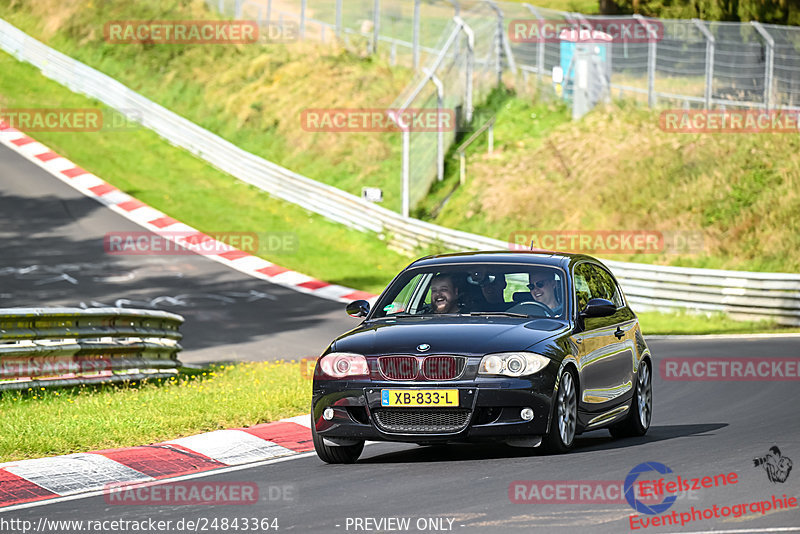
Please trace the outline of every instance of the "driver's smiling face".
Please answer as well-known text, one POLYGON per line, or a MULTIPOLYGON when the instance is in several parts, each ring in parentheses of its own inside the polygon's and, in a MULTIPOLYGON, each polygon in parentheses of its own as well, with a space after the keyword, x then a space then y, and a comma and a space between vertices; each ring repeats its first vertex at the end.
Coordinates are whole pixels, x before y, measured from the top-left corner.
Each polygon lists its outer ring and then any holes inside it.
POLYGON ((533 273, 529 275, 529 282, 532 287, 530 290, 533 297, 536 301, 545 305, 554 310, 558 305, 555 296, 554 287, 555 281, 546 275, 542 274, 533 273))
POLYGON ((457 298, 458 294, 450 278, 445 277, 433 281, 431 288, 431 305, 434 313, 455 313, 457 306, 457 298))

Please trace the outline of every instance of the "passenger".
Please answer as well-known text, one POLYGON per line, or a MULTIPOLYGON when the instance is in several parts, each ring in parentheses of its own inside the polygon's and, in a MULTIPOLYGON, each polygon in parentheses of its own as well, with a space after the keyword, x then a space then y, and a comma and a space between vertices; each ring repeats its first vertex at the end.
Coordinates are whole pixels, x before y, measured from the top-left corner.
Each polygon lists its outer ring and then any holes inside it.
POLYGON ((485 311, 501 311, 507 308, 508 306, 504 298, 504 291, 507 286, 507 283, 504 274, 495 274, 493 282, 481 286, 481 290, 488 306, 485 311))
POLYGON ((458 301, 459 295, 459 290, 454 284, 452 276, 445 274, 438 274, 431 280, 431 309, 434 314, 460 313, 460 309, 458 301))
POLYGON ((563 311, 563 305, 558 300, 556 293, 556 286, 555 273, 550 270, 539 270, 529 273, 529 281, 528 288, 535 301, 545 305, 551 310, 553 316, 560 316, 563 311))

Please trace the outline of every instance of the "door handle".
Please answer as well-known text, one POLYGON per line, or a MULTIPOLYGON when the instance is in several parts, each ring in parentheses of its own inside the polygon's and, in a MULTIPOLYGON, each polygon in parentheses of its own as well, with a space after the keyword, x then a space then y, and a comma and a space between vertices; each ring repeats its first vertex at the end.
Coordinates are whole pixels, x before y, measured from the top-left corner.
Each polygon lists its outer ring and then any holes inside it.
POLYGON ((618 340, 625 336, 625 332, 619 327, 618 326, 614 334, 618 340))

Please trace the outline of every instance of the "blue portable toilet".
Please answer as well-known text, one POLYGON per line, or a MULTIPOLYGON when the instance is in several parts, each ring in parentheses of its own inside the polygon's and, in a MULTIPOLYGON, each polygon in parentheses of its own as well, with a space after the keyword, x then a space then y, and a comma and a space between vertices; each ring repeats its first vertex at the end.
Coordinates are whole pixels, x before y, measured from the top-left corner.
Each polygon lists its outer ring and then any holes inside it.
POLYGON ((578 47, 593 56, 598 63, 602 64, 606 71, 609 79, 611 74, 610 49, 613 39, 611 35, 598 30, 580 29, 574 27, 561 30, 559 35, 560 45, 560 65, 563 75, 563 97, 566 101, 572 98, 572 86, 570 82, 575 76, 573 64, 573 58, 578 47))

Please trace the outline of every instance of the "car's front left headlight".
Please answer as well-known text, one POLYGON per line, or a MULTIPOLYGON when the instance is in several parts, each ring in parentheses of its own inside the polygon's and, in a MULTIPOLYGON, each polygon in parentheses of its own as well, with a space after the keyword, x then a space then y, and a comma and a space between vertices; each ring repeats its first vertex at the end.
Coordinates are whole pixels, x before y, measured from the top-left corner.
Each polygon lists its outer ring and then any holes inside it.
POLYGON ((507 352, 501 353, 489 354, 483 357, 480 363, 478 373, 480 375, 499 375, 517 377, 534 374, 545 368, 550 363, 550 359, 540 354, 529 352, 507 352))

